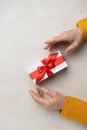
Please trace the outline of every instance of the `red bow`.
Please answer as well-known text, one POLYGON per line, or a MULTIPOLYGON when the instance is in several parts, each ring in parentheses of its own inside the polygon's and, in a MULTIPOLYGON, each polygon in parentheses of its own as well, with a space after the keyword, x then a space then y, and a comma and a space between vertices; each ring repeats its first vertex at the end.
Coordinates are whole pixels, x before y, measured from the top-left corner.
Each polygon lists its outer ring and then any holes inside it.
POLYGON ((42 80, 40 79, 44 79, 43 78, 46 72, 48 76, 49 77, 53 75, 53 72, 51 70, 52 68, 56 68, 55 67, 63 62, 64 62, 64 60, 63 56, 61 56, 57 58, 58 53, 52 53, 54 54, 50 54, 47 59, 45 58, 41 61, 43 65, 44 66, 41 66, 37 67, 37 70, 31 73, 30 76, 32 79, 36 79, 36 84, 40 82, 42 80))

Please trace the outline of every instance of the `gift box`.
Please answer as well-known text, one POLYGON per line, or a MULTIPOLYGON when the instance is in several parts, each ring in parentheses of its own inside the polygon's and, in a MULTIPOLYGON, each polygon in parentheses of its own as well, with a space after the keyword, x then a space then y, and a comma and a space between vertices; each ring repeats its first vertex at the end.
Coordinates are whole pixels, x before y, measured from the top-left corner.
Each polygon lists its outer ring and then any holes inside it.
POLYGON ((31 78, 34 83, 37 84, 38 84, 42 81, 48 78, 58 72, 62 70, 68 66, 68 65, 65 60, 63 56, 60 51, 57 51, 57 52, 49 54, 47 58, 44 58, 39 62, 31 68, 28 69, 28 74, 31 78))

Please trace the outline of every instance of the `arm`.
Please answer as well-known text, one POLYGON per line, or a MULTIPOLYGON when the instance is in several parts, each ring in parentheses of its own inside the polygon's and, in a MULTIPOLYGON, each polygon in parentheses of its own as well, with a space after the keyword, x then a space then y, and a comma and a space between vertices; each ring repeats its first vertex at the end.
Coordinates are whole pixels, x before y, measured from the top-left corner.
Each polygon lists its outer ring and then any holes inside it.
POLYGON ((74 97, 66 96, 66 101, 62 109, 59 113, 60 113, 60 115, 66 118, 79 122, 87 125, 87 102, 86 102, 74 97))
MULTIPOLYGON (((81 100, 77 98, 73 97, 66 96, 66 102, 64 106, 60 112, 60 115, 67 118, 74 120, 87 125, 87 102, 81 100)), ((85 40, 87 40, 87 18, 83 19, 77 22, 77 26, 82 30, 85 40)))
MULTIPOLYGON (((29 91, 31 96, 32 96, 35 101, 47 109, 55 110, 59 110, 60 115, 66 118, 82 123, 87 125, 87 102, 81 100, 77 98, 68 96, 64 97, 61 93, 57 92, 54 91, 49 89, 44 88, 42 89, 36 89, 36 92, 35 92, 31 90, 29 91), (48 99, 45 98, 43 94, 44 94, 44 93, 50 96, 49 97, 48 99)), ((45 43, 46 45, 45 49, 48 49, 53 47, 54 45, 65 41, 69 43, 70 45, 66 48, 65 53, 67 53, 75 49, 81 45, 86 39, 87 41, 87 18, 83 19, 78 22, 77 23, 78 28, 72 30, 66 31, 55 37, 51 38, 51 39, 46 41, 45 43)))
POLYGON ((34 100, 45 108, 49 110, 58 110, 60 115, 66 118, 70 119, 74 121, 76 121, 80 123, 85 124, 87 125, 87 102, 86 102, 74 97, 66 96, 66 97, 62 94, 53 90, 47 89, 48 88, 44 88, 38 89, 37 87, 36 92, 35 92, 32 90, 29 91, 30 94, 34 100), (49 98, 45 98, 44 95, 45 94, 49 96, 49 98))

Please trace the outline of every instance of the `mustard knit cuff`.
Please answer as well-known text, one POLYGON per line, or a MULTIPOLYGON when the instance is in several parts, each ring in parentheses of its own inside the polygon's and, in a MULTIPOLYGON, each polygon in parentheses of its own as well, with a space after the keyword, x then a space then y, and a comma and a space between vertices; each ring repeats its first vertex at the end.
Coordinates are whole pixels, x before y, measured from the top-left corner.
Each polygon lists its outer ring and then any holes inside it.
POLYGON ((87 18, 86 18, 84 19, 83 19, 79 21, 76 23, 77 27, 79 27, 82 31, 84 35, 85 40, 87 40, 87 18))
POLYGON ((69 96, 66 96, 66 101, 63 108, 60 112, 60 115, 66 118, 76 121, 80 123, 85 124, 87 125, 87 102, 81 100, 77 98, 69 96))

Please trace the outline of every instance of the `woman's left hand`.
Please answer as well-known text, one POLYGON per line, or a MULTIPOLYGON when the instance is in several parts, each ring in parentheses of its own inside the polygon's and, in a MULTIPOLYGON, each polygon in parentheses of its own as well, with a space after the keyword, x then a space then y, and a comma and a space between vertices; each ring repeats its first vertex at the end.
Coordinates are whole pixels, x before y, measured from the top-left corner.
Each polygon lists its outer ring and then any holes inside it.
POLYGON ((58 92, 47 88, 39 88, 41 89, 36 88, 36 92, 32 91, 34 90, 29 90, 29 92, 33 99, 42 106, 47 109, 52 110, 58 110, 62 109, 65 103, 65 96, 58 92), (46 98, 44 97, 44 94, 48 95, 50 97, 46 98))

